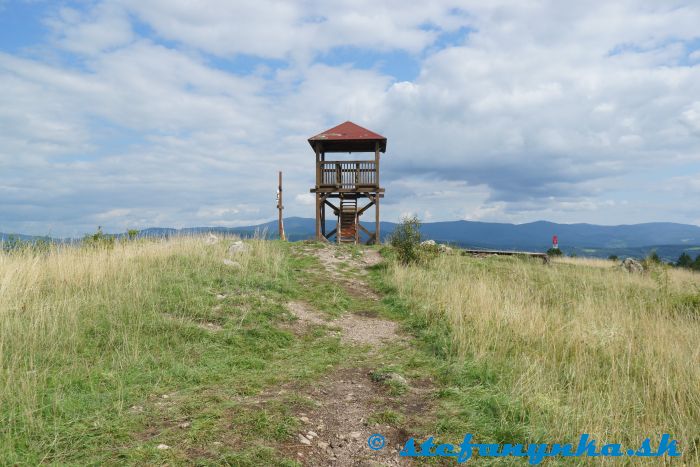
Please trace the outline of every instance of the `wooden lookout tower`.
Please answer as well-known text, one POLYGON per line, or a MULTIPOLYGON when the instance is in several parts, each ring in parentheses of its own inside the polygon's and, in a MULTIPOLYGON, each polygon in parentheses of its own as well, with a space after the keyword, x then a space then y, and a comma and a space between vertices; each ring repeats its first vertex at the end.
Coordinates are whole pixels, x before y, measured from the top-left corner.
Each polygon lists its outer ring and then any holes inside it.
POLYGON ((367 236, 367 243, 377 243, 380 238, 380 227, 379 202, 385 191, 379 184, 379 173, 380 153, 385 153, 387 138, 348 121, 312 137, 308 140, 316 155, 316 183, 310 192, 315 193, 316 217, 316 239, 329 241, 335 236, 334 242, 359 244, 362 230, 367 236), (355 160, 326 160, 328 153, 355 153, 353 152, 373 153, 373 159, 355 160), (375 210, 375 229, 372 233, 360 223, 360 216, 373 206, 375 210), (326 207, 331 209, 337 220, 335 228, 326 233, 326 207))

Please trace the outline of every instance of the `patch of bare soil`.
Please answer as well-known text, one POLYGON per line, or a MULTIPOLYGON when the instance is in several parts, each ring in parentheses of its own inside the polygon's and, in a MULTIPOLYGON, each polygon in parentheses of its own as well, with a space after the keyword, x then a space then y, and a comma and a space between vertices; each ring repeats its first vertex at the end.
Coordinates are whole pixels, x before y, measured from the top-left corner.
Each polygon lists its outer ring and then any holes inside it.
POLYGON ((360 250, 360 255, 354 255, 350 252, 337 247, 333 245, 327 245, 321 248, 305 249, 302 251, 312 254, 318 258, 324 267, 328 275, 334 279, 346 289, 352 296, 376 300, 381 298, 360 278, 367 274, 367 268, 380 263, 382 258, 378 251, 373 249, 366 249, 360 250))
POLYGON ((305 303, 297 301, 287 302, 287 308, 297 319, 292 326, 294 329, 304 332, 311 326, 316 325, 329 325, 328 321, 323 318, 321 314, 305 303))
POLYGON ((361 275, 367 274, 366 268, 380 263, 382 259, 378 251, 373 249, 361 249, 358 256, 353 254, 349 251, 343 250, 333 245, 325 245, 320 248, 305 248, 302 251, 315 255, 325 267, 328 272, 335 276, 342 275, 342 270, 343 266, 349 266, 361 275))
POLYGON ((426 409, 425 399, 420 391, 412 391, 400 397, 391 397, 385 384, 371 380, 367 368, 349 368, 334 372, 316 383, 307 395, 317 404, 315 409, 297 414, 302 426, 292 442, 282 447, 286 455, 296 459, 306 466, 369 466, 382 465, 387 466, 410 465, 410 460, 399 456, 399 451, 411 434, 399 427, 382 422, 372 415, 391 410, 409 419, 426 409), (367 445, 369 436, 378 433, 385 437, 386 443, 383 449, 374 451, 367 445), (407 413, 405 408, 410 408, 413 413, 407 413))
POLYGON ((362 260, 366 266, 373 266, 380 263, 382 260, 382 258, 378 251, 374 250, 363 250, 363 258, 362 260))
POLYGON ((366 344, 373 346, 378 346, 388 341, 399 339, 397 332, 398 328, 395 322, 374 317, 348 313, 337 319, 333 320, 326 319, 323 315, 306 303, 294 301, 287 304, 288 309, 296 316, 297 320, 291 327, 299 333, 306 332, 312 325, 323 325, 339 330, 341 340, 347 343, 366 344))

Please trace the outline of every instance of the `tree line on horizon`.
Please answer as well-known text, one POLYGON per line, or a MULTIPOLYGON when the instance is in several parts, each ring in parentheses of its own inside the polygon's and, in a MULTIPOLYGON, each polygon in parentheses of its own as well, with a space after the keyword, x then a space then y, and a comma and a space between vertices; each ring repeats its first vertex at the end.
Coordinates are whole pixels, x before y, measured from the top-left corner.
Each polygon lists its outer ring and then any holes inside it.
POLYGON ((698 271, 700 271, 700 254, 693 260, 691 256, 684 251, 679 257, 676 263, 676 267, 681 267, 698 271))

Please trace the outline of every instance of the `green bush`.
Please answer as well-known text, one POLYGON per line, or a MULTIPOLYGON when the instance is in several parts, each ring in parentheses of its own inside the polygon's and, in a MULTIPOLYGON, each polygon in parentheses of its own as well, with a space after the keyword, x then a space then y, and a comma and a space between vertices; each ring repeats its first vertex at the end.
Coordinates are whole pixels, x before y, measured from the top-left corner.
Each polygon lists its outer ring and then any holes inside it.
POLYGON ((11 234, 7 238, 0 246, 0 251, 11 252, 26 252, 43 253, 48 252, 52 244, 52 240, 48 237, 42 237, 31 240, 22 240, 18 235, 11 234))
POLYGON ((642 260, 641 262, 645 270, 651 270, 663 263, 661 259, 655 250, 652 250, 647 257, 642 260))
POLYGON ((694 261, 691 267, 693 270, 700 271, 700 255, 698 255, 694 261))
POLYGON ((401 223, 397 226, 390 236, 389 241, 392 246, 395 250, 399 261, 403 264, 415 263, 419 261, 421 256, 421 235, 420 231, 421 223, 417 216, 406 216, 401 219, 401 223))
POLYGON ((7 238, 2 245, 4 251, 13 251, 22 249, 28 247, 28 243, 22 240, 17 236, 11 233, 7 238))
POLYGON ((689 268, 692 267, 693 261, 692 257, 685 252, 683 252, 679 257, 676 263, 676 266, 681 267, 689 268))
POLYGON ((610 256, 609 254, 608 260, 613 261, 618 261, 619 259, 618 255, 612 254, 610 256))
POLYGON ((548 256, 561 256, 563 255, 562 251, 558 248, 549 248, 546 253, 547 253, 548 256))
POLYGON ((109 249, 114 247, 115 241, 114 236, 105 234, 102 229, 99 225, 97 231, 93 234, 86 234, 82 241, 83 246, 90 248, 105 248, 109 249))

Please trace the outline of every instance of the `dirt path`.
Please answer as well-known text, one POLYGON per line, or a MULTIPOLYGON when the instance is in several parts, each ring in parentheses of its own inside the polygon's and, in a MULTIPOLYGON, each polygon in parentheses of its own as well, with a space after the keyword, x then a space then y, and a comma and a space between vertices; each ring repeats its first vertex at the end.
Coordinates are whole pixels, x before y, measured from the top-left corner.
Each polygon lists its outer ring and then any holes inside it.
POLYGON ((186 317, 171 313, 164 314, 169 322, 194 326, 214 336, 225 334, 228 329, 215 318, 229 312, 240 329, 246 316, 255 312, 255 302, 263 303, 262 311, 272 304, 284 304, 295 320, 280 311, 273 325, 286 327, 297 336, 287 355, 279 355, 279 360, 293 370, 275 382, 257 381, 262 393, 242 384, 238 389, 220 388, 214 383, 190 392, 187 387, 152 394, 129 409, 130 416, 145 419, 144 429, 133 436, 140 445, 151 446, 153 464, 177 464, 202 459, 207 463, 222 462, 222 453, 230 457, 226 462, 236 465, 272 465, 280 457, 297 460, 303 466, 394 466, 411 465, 413 461, 398 455, 406 440, 415 435, 419 440, 434 420, 434 385, 430 379, 411 367, 413 337, 402 332, 397 322, 383 317, 382 297, 367 284, 369 268, 383 261, 378 251, 368 248, 347 248, 299 243, 291 247, 298 265, 303 292, 283 295, 282 302, 270 299, 260 290, 223 289, 209 292, 215 294, 214 314, 207 317, 186 317), (371 450, 367 439, 374 434, 381 434, 386 441, 383 449, 371 450), (329 358, 324 358, 307 351, 306 344, 316 349, 324 349, 329 358), (309 365, 314 365, 311 378, 293 379, 309 370, 309 365), (328 304, 315 307, 310 303, 324 303, 318 296, 322 293, 328 304), (321 264, 308 264, 312 254, 321 264), (290 297, 305 297, 308 301, 297 299, 289 302, 290 297), (199 411, 208 413, 208 417, 198 417, 199 411), (195 433, 208 433, 200 439, 195 433))
MULTIPOLYGON (((367 347, 366 360, 335 370, 314 384, 305 394, 315 403, 315 409, 296 413, 303 425, 294 442, 283 448, 289 456, 308 466, 335 465, 343 466, 410 465, 411 461, 398 455, 400 449, 411 434, 403 427, 426 417, 430 404, 431 385, 425 381, 407 381, 403 376, 393 373, 379 374, 375 371, 377 362, 372 360, 384 346, 408 339, 401 335, 395 322, 363 312, 347 313, 333 320, 304 302, 290 302, 287 307, 298 319, 295 325, 295 332, 304 332, 313 325, 323 325, 335 330, 344 343, 367 347), (386 447, 376 451, 368 447, 368 437, 378 432, 386 438, 386 447)), ((363 300, 381 300, 363 279, 369 267, 382 261, 377 250, 363 249, 360 255, 332 246, 320 248, 304 248, 303 252, 315 255, 324 267, 326 273, 344 287, 351 296, 363 300)))

